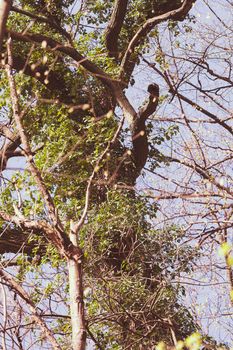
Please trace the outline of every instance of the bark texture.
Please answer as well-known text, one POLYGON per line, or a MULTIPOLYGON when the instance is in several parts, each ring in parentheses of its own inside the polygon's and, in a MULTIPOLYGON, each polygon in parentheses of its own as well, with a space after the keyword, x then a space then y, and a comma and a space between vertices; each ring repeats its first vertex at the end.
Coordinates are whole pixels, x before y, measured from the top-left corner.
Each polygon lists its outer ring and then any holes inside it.
POLYGON ((122 28, 125 17, 127 10, 128 0, 116 0, 113 8, 112 15, 106 30, 106 45, 109 55, 118 58, 118 40, 121 29, 122 28))
POLYGON ((2 49, 2 45, 5 34, 6 29, 6 25, 9 13, 11 8, 12 2, 11 0, 0 0, 0 53, 2 49))
MULTIPOLYGON (((70 307, 71 316, 72 336, 72 345, 74 350, 85 350, 86 344, 86 327, 84 313, 83 288, 83 284, 82 279, 83 279, 82 266, 82 257, 73 257, 68 260, 69 282, 70 307)), ((74 246, 78 247, 77 236, 72 230, 70 234, 70 239, 74 246)))

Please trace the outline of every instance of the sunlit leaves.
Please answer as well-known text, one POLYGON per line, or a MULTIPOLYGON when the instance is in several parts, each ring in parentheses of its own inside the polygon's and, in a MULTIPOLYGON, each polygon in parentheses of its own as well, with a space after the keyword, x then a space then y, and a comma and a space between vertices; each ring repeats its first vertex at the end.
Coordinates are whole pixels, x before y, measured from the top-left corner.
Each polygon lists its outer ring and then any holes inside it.
POLYGON ((218 254, 219 252, 219 255, 224 257, 225 256, 231 251, 231 245, 229 243, 225 242, 226 243, 222 243, 220 248, 219 249, 218 254))
POLYGON ((233 265, 233 260, 232 249, 232 245, 227 242, 223 242, 225 243, 222 243, 218 251, 219 256, 224 257, 225 257, 227 265, 230 267, 232 267, 233 265))
POLYGON ((196 350, 200 349, 202 342, 202 338, 201 334, 196 332, 197 333, 194 333, 188 337, 186 338, 185 343, 185 344, 188 348, 188 349, 192 350, 196 350))
MULTIPOLYGON (((179 340, 174 348, 177 350, 181 350, 185 348, 187 348, 190 350, 199 350, 202 345, 202 337, 200 333, 196 332, 194 333, 193 333, 184 340, 185 341, 179 340)), ((158 343, 155 348, 157 350, 166 350, 170 348, 165 342, 162 341, 158 343)))
POLYGON ((233 303, 233 290, 231 290, 230 293, 230 298, 233 303))

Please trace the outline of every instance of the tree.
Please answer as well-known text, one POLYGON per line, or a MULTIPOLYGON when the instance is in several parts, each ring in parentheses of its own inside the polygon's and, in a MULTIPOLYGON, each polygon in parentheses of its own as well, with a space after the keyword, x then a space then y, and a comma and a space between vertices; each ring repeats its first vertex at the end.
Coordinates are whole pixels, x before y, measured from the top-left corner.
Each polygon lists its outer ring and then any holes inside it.
POLYGON ((232 341, 231 331, 232 317, 231 312, 225 312, 232 306, 232 225, 231 221, 232 183, 231 165, 232 155, 231 145, 232 141, 232 106, 231 97, 232 89, 231 72, 232 66, 229 39, 231 35, 231 22, 232 7, 229 1, 221 5, 217 12, 213 1, 204 1, 202 5, 196 9, 196 14, 192 24, 183 28, 179 24, 170 26, 169 35, 159 35, 151 41, 151 52, 143 57, 144 64, 150 75, 150 79, 160 81, 160 88, 164 98, 164 102, 153 123, 155 128, 159 121, 165 131, 172 121, 179 130, 171 141, 164 136, 159 149, 166 166, 156 168, 150 165, 147 168, 147 181, 146 186, 151 190, 145 189, 146 194, 160 203, 160 225, 170 222, 181 224, 186 232, 187 241, 199 247, 203 258, 199 260, 196 268, 193 283, 189 280, 182 279, 184 283, 202 286, 202 292, 196 298, 195 310, 205 301, 205 305, 199 317, 204 319, 205 327, 215 334, 217 329, 221 329, 222 340, 232 341), (153 181, 148 179, 149 174, 153 174, 153 181))
MULTIPOLYGON (((6 254, 1 273, 2 283, 12 290, 5 292, 6 299, 14 292, 16 296, 11 311, 16 317, 10 321, 6 310, 4 314, 4 331, 3 348, 8 342, 23 350, 34 332, 33 341, 41 341, 42 347, 70 348, 69 335, 71 326, 73 349, 85 349, 87 335, 99 349, 153 348, 160 339, 172 345, 198 329, 190 313, 180 302, 184 288, 171 283, 177 276, 192 269, 191 254, 195 260, 196 251, 183 244, 184 232, 177 224, 162 230, 152 228, 157 208, 155 204, 138 196, 136 183, 148 159, 153 156, 152 167, 166 159, 148 141, 153 130, 152 124, 146 125, 147 120, 153 116, 158 105, 160 81, 154 81, 144 87, 148 89, 147 99, 137 111, 126 94, 128 87, 134 84, 133 71, 151 44, 151 37, 158 38, 157 26, 162 22, 175 27, 174 21, 184 21, 195 1, 129 1, 116 0, 106 2, 79 1, 19 1, 12 4, 2 1, 0 38, 4 38, 1 85, 2 136, 5 141, 1 153, 2 178, 1 243, 1 253, 6 254), (24 156, 23 171, 7 175, 10 159, 24 156), (30 306, 32 318, 26 317, 25 304, 30 306), (68 304, 67 289, 68 282, 70 299, 68 304), (16 259, 7 253, 17 253, 16 259), (12 336, 11 329, 18 329, 12 336)), ((174 128, 166 132, 167 137, 176 132, 174 128)), ((164 64, 162 48, 158 60, 164 64)))

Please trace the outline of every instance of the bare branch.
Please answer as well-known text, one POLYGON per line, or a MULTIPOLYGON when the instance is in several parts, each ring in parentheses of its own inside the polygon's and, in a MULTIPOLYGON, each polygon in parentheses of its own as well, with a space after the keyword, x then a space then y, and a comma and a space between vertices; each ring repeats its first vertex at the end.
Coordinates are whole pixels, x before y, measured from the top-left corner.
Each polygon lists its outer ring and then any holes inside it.
POLYGON ((0 270, 0 274, 1 278, 5 280, 5 282, 9 285, 11 289, 15 291, 27 304, 32 313, 32 317, 41 329, 45 335, 52 345, 53 349, 57 350, 61 350, 61 348, 57 342, 53 334, 48 328, 46 324, 42 319, 39 314, 32 300, 28 294, 26 292, 16 281, 16 280, 11 277, 10 274, 5 271, 1 268, 0 270))
POLYGON ((169 91, 175 96, 176 96, 193 107, 194 108, 210 118, 211 119, 216 123, 223 127, 225 129, 232 135, 233 135, 233 128, 229 125, 223 120, 222 120, 217 116, 207 110, 179 92, 177 88, 173 85, 169 78, 168 74, 159 70, 154 63, 150 63, 147 59, 143 58, 144 63, 145 62, 162 77, 166 82, 169 88, 169 91))

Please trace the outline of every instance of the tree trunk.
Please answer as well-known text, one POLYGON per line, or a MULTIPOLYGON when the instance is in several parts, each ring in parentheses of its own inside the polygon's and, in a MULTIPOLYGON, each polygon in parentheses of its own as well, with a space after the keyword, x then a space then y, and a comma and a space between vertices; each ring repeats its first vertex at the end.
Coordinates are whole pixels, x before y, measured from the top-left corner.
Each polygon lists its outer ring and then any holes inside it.
MULTIPOLYGON (((73 350, 85 350, 86 344, 86 329, 84 313, 83 289, 82 280, 82 257, 74 257, 68 260, 69 280, 70 305, 71 320, 72 332, 72 346, 73 350)), ((71 229, 70 239, 75 246, 77 246, 77 237, 75 233, 74 234, 71 229)))

